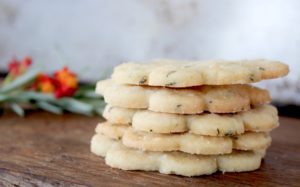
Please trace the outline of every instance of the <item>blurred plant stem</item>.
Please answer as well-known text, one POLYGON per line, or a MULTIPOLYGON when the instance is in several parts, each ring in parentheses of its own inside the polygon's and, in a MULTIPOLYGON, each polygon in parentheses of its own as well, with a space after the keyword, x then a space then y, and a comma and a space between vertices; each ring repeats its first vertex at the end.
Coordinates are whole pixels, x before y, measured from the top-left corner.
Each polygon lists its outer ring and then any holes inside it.
POLYGON ((33 108, 41 109, 53 113, 58 114, 62 114, 66 111, 81 114, 90 116, 95 114, 97 115, 101 115, 105 104, 102 96, 98 95, 94 92, 95 88, 95 84, 88 84, 80 85, 75 93, 72 97, 55 98, 54 94, 47 93, 43 93, 35 91, 25 89, 34 79, 37 75, 39 71, 30 71, 13 80, 9 79, 4 85, 2 80, 2 83, 0 87, 0 115, 4 110, 7 107, 11 108, 14 112, 20 116, 25 116, 25 106, 33 108))

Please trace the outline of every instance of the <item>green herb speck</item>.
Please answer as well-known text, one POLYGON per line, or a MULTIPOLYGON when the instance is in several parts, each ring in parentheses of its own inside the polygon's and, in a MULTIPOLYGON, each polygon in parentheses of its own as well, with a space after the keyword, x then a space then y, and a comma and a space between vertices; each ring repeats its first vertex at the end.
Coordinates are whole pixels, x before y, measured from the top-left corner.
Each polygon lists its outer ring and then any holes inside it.
POLYGON ((145 76, 143 77, 142 78, 139 82, 139 84, 145 84, 147 81, 147 77, 145 76))
POLYGON ((173 71, 171 71, 167 73, 166 77, 168 77, 172 74, 176 72, 175 70, 173 71))
POLYGON ((229 131, 225 133, 225 136, 233 136, 235 134, 233 132, 229 131))
POLYGON ((171 86, 176 84, 176 82, 172 82, 165 84, 165 86, 171 86))

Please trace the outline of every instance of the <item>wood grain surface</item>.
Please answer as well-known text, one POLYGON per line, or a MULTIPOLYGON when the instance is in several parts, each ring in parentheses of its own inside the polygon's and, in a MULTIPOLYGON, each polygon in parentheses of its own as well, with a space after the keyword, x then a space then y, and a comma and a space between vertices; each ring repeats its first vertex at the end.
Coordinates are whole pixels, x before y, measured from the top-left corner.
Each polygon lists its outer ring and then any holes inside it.
POLYGON ((93 186, 273 186, 300 186, 300 120, 291 118, 280 117, 281 126, 272 133, 273 141, 272 145, 268 152, 267 156, 259 170, 253 172, 241 173, 217 173, 210 176, 195 177, 191 178, 160 174, 155 172, 125 171, 111 168, 105 165, 103 159, 90 153, 89 148, 90 139, 94 133, 94 129, 97 123, 103 119, 96 117, 87 117, 71 114, 59 116, 37 111, 32 111, 25 118, 21 118, 11 113, 7 113, 0 117, 0 186, 93 186))

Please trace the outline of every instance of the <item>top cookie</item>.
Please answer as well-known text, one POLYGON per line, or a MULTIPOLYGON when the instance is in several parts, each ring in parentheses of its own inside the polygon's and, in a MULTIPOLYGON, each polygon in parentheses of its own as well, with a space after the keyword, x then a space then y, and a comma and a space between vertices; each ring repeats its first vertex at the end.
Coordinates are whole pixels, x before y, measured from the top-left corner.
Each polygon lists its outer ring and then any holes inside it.
POLYGON ((187 87, 203 85, 215 85, 238 84, 244 84, 258 82, 262 80, 275 78, 284 76, 288 74, 289 70, 288 66, 278 61, 262 60, 252 60, 230 61, 221 60, 203 61, 186 61, 164 60, 159 60, 149 61, 151 62, 146 64, 132 63, 125 63, 115 67, 112 78, 115 82, 122 84, 145 85, 155 86, 176 87, 187 87))

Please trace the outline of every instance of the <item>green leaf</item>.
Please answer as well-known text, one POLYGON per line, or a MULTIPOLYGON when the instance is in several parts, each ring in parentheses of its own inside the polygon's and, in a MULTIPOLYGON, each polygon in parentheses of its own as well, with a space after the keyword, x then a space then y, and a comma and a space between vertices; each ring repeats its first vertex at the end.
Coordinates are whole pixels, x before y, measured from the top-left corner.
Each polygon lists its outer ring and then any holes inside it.
POLYGON ((3 83, 3 85, 10 83, 13 79, 12 75, 10 74, 8 74, 5 78, 2 83, 3 83))
POLYGON ((104 109, 103 107, 98 107, 94 109, 96 114, 100 116, 102 116, 104 109))
POLYGON ((30 82, 35 79, 39 72, 40 71, 35 70, 31 70, 29 71, 17 78, 15 80, 8 84, 4 85, 1 87, 0 88, 0 93, 4 93, 12 91, 24 86, 30 82))
POLYGON ((50 112, 57 114, 62 114, 63 112, 63 110, 59 107, 43 101, 38 101, 36 104, 37 108, 38 106, 39 108, 44 110, 50 112))
POLYGON ((47 101, 53 101, 57 99, 51 94, 47 94, 33 91, 25 91, 27 92, 22 92, 19 97, 20 98, 22 98, 28 100, 32 100, 47 101))
POLYGON ((94 84, 79 84, 79 90, 95 90, 96 85, 94 84))
POLYGON ((100 99, 103 97, 100 95, 96 94, 94 90, 78 90, 75 95, 76 98, 89 98, 96 99, 100 99))
POLYGON ((10 106, 13 111, 17 114, 22 117, 24 117, 25 112, 24 111, 19 105, 15 103, 11 103, 10 106))
POLYGON ((4 102, 10 98, 10 96, 9 95, 1 94, 0 95, 0 102, 4 102))
POLYGON ((19 102, 26 103, 26 102, 28 103, 32 101, 45 101, 49 102, 50 101, 54 101, 55 99, 53 95, 51 94, 47 94, 31 91, 18 91, 10 93, 9 94, 10 97, 6 99, 6 101, 10 101, 18 103, 19 102))
POLYGON ((84 103, 72 98, 62 98, 58 100, 55 103, 60 106, 64 109, 71 112, 87 115, 92 115, 93 113, 93 106, 89 104, 84 103))

